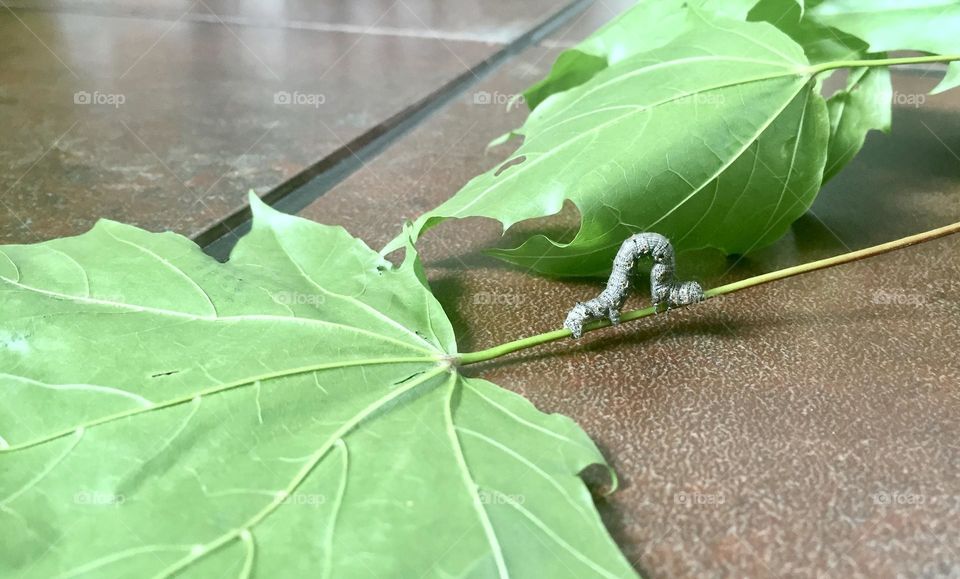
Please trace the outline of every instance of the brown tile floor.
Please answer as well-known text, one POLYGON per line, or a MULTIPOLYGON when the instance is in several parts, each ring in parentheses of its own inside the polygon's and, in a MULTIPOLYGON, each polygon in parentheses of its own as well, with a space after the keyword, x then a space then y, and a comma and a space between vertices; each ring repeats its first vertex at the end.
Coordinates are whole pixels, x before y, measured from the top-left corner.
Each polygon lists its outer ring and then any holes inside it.
POLYGON ((542 45, 552 48, 564 48, 571 47, 632 6, 636 4, 636 0, 595 0, 590 7, 572 18, 555 32, 541 42, 542 45))
MULTIPOLYGON (((265 193, 424 100, 504 47, 500 42, 513 39, 565 6, 553 0, 530 2, 477 4, 466 2, 391 4, 368 2, 351 9, 349 3, 291 3, 291 12, 317 22, 344 20, 367 26, 350 14, 378 14, 397 25, 459 22, 478 37, 502 23, 501 38, 479 41, 386 33, 304 29, 276 26, 245 26, 208 21, 115 15, 127 11, 108 3, 62 2, 47 10, 0 9, 0 126, 5 127, 0 154, 0 242, 25 242, 82 232, 101 216, 156 229, 169 228, 195 236, 243 206, 247 188, 265 193)), ((224 11, 259 21, 269 2, 222 3, 224 11)), ((177 10, 159 2, 142 2, 143 12, 177 10)))
MULTIPOLYGON (((947 239, 891 255, 766 286, 701 306, 470 370, 526 395, 543 410, 573 415, 600 444, 623 478, 624 488, 601 504, 606 522, 639 570, 648 576, 850 577, 927 576, 955 572, 960 562, 960 495, 958 433, 960 365, 954 352, 960 349, 960 239, 947 239)), ((872 135, 864 153, 826 188, 811 212, 780 243, 736 263, 709 252, 687 256, 681 267, 710 286, 891 239, 960 220, 960 141, 960 93, 931 97, 920 107, 897 107, 895 136, 872 135)), ((471 177, 508 156, 505 150, 483 151, 487 141, 522 121, 523 113, 475 103, 473 94, 512 95, 546 72, 556 52, 534 47, 302 212, 306 217, 343 225, 378 248, 396 233, 399 222, 437 205, 471 177)), ((442 224, 421 241, 432 283, 456 325, 462 351, 475 350, 558 327, 568 306, 599 291, 598 282, 565 282, 534 277, 476 253, 498 241, 499 226, 479 219, 442 224)), ((895 79, 900 102, 929 90, 936 80, 905 72, 895 79)), ((559 226, 574 226, 575 216, 568 214, 552 221, 559 226)))
POLYGON ((235 25, 265 26, 358 32, 406 37, 435 37, 453 41, 464 40, 506 43, 527 31, 551 11, 562 7, 563 2, 496 0, 481 0, 470 2, 459 0, 439 2, 435 0, 328 0, 262 1, 252 2, 241 0, 169 0, 165 2, 154 0, 22 0, 6 4, 25 9, 94 14, 131 15, 160 19, 208 22, 224 22, 235 25))

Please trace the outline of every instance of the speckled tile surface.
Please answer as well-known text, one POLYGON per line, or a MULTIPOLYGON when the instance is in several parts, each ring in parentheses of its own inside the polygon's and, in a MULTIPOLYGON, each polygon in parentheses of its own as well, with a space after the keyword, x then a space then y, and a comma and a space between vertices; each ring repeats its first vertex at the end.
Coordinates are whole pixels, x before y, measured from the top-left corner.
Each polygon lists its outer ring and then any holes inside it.
MULTIPOLYGON (((611 532, 639 571, 649 577, 934 577, 960 573, 960 446, 960 360, 960 239, 954 237, 865 261, 756 288, 690 308, 467 369, 530 398, 542 410, 572 415, 595 439, 621 476, 622 489, 598 503, 611 532)), ((709 252, 686 255, 679 269, 708 286, 859 248, 960 220, 960 95, 947 93, 915 106, 897 106, 894 136, 872 135, 863 154, 825 189, 813 209, 777 244, 737 262, 709 252)), ((546 72, 556 52, 536 47, 429 121, 307 209, 304 216, 345 226, 377 248, 394 236, 400 223, 440 203, 476 174, 507 158, 508 150, 483 151, 487 141, 522 121, 524 113, 476 103, 473 94, 512 95, 546 72)), ((431 282, 455 325, 463 352, 558 328, 572 302, 595 296, 603 282, 550 280, 530 275, 477 253, 499 241, 497 224, 473 219, 443 224, 425 235, 421 244, 431 282)), ((936 81, 906 72, 895 77, 898 95, 920 95, 936 81)), ((557 228, 576 226, 569 211, 550 221, 557 228)), ((629 306, 643 306, 647 300, 634 297, 629 306)))
MULTIPOLYGON (((498 42, 460 40, 268 26, 242 26, 214 21, 169 20, 72 12, 0 9, 0 126, 4 127, 0 148, 0 243, 29 242, 86 231, 98 217, 117 219, 152 229, 170 229, 195 236, 243 206, 247 189, 266 192, 431 95, 503 47, 498 42)), ((530 2, 522 9, 493 5, 463 11, 460 21, 485 26, 500 22, 511 39, 563 7, 554 2, 530 2), (488 24, 469 15, 483 9, 488 24)), ((327 4, 291 3, 290 11, 307 11, 306 17, 350 20, 348 14, 375 14, 378 8, 369 2, 354 8, 327 4)), ((420 25, 423 31, 442 24, 440 3, 419 2, 408 8, 429 13, 420 25)), ((224 3, 224 9, 259 20, 269 3, 224 3)), ((394 2, 383 18, 404 7, 394 2)))
POLYGON ((572 46, 584 39, 609 21, 636 4, 635 0, 595 0, 590 7, 572 18, 555 32, 543 40, 540 44, 552 48, 567 48, 572 46))
POLYGON ((567 2, 560 0, 481 0, 470 2, 459 0, 298 0, 294 1, 244 0, 21 0, 7 3, 24 9, 66 11, 79 13, 135 15, 154 18, 196 20, 207 21, 214 14, 227 22, 240 25, 301 27, 311 29, 338 29, 348 31, 404 36, 437 36, 450 40, 478 40, 498 42, 508 42, 530 29, 552 12, 562 9, 567 2))

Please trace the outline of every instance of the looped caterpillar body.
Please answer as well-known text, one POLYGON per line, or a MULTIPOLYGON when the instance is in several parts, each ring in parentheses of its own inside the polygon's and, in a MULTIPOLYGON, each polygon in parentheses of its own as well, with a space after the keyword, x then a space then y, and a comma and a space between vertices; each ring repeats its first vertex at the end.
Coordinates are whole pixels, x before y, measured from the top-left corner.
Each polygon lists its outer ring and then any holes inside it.
POLYGON ((696 303, 703 300, 703 290, 698 282, 677 282, 675 278, 675 255, 672 246, 667 238, 657 233, 638 233, 624 241, 614 260, 613 269, 605 289, 595 298, 586 302, 578 302, 568 313, 564 326, 571 331, 575 338, 581 337, 584 325, 591 321, 607 318, 614 325, 619 323, 620 311, 626 301, 630 285, 630 274, 637 261, 643 257, 650 256, 654 263, 650 274, 653 305, 658 308, 663 304, 668 308, 696 303))

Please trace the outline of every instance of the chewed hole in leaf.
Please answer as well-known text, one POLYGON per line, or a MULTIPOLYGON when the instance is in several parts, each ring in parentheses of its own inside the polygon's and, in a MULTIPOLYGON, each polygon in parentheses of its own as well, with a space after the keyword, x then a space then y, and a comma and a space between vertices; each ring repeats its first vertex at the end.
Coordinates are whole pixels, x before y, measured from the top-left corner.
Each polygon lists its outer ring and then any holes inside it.
POLYGON ((594 497, 604 497, 614 492, 619 485, 615 472, 605 465, 597 464, 586 466, 579 474, 580 478, 584 481, 594 497))
POLYGON ((569 200, 564 200, 560 211, 544 217, 522 221, 514 225, 504 233, 499 246, 504 247, 514 247, 520 245, 534 234, 541 234, 557 243, 569 243, 574 239, 581 226, 582 215, 575 203, 569 200))
POLYGON ((526 159, 526 155, 521 155, 506 162, 500 166, 494 175, 496 177, 502 174, 503 172, 512 167, 523 163, 526 159))

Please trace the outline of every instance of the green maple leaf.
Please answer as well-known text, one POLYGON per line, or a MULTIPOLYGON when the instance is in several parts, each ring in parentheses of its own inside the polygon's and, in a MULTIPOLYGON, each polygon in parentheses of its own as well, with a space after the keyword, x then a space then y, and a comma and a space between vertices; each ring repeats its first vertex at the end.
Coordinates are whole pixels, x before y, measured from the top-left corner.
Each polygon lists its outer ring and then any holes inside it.
MULTIPOLYGON (((600 71, 629 57, 663 46, 691 28, 697 20, 690 15, 690 7, 736 19, 771 23, 801 45, 809 61, 814 64, 837 60, 865 59, 884 55, 870 55, 868 43, 852 35, 806 17, 803 0, 739 0, 735 2, 717 2, 710 0, 653 0, 638 3, 574 47, 563 51, 546 77, 523 93, 524 100, 532 110, 551 95, 583 84, 600 71)), ((889 69, 876 68, 852 70, 848 85, 828 99, 831 133, 824 182, 835 175, 862 149, 867 133, 873 130, 890 132, 893 93, 889 69)), ((521 132, 511 132, 493 143, 502 143, 521 132)))
MULTIPOLYGON (((822 0, 810 9, 809 16, 816 21, 843 31, 866 41, 873 52, 897 50, 915 50, 941 54, 960 54, 960 3, 956 0, 822 0)), ((960 62, 949 65, 948 74, 933 92, 940 93, 960 85, 960 62)))
MULTIPOLYGON (((517 222, 558 213, 566 199, 574 202, 582 216, 581 227, 571 242, 535 235, 517 248, 493 251, 494 255, 535 271, 555 275, 603 275, 609 271, 610 260, 624 238, 639 231, 655 231, 669 237, 680 250, 714 246, 728 253, 743 253, 775 241, 809 207, 821 186, 830 131, 828 112, 812 67, 797 43, 768 23, 745 22, 694 12, 695 24, 685 33, 660 48, 630 57, 604 69, 580 86, 552 95, 532 112, 520 132, 525 140, 509 160, 472 180, 452 198, 419 218, 413 226, 415 235, 448 218, 482 216, 499 220, 505 228, 517 222)), ((403 244, 399 238, 383 249, 389 251, 403 244)))
POLYGON ((0 436, 0 575, 31 577, 253 576, 284 577, 631 577, 635 575, 604 529, 578 472, 604 459, 583 431, 567 417, 541 414, 524 399, 485 381, 461 376, 449 361, 456 351, 451 325, 426 286, 411 247, 406 262, 396 269, 344 230, 278 214, 253 198, 254 230, 240 241, 227 264, 218 263, 185 238, 102 221, 86 235, 34 245, 3 247, 0 253, 0 436))
MULTIPOLYGON (((582 226, 574 239, 533 236, 518 248, 491 250, 491 254, 531 270, 550 275, 605 275, 613 251, 628 235, 648 228, 673 237, 681 250, 713 247, 729 253, 746 253, 774 241, 809 207, 823 182, 835 176, 861 149, 870 130, 890 131, 893 92, 887 68, 860 68, 850 71, 848 85, 827 99, 826 115, 819 97, 822 76, 806 76, 807 84, 783 83, 806 65, 879 58, 864 40, 805 16, 804 3, 793 0, 750 0, 728 3, 657 0, 637 4, 574 48, 562 52, 549 75, 523 95, 533 111, 524 126, 494 141, 495 145, 520 135, 526 142, 510 160, 469 183, 454 198, 420 218, 414 226, 417 234, 450 217, 485 216, 500 220, 506 229, 516 222, 555 214, 565 199, 572 201, 581 212, 582 226), (749 138, 752 149, 717 155, 715 143, 726 137, 728 150, 739 146, 744 137, 729 127, 764 124, 764 131, 749 138), (722 65, 691 64, 697 50, 740 63, 733 75, 722 65), (631 105, 644 114, 624 115, 614 127, 602 113, 612 105, 624 110, 631 105), (784 96, 808 96, 804 107, 770 108, 784 96), (715 105, 729 96, 755 111, 715 105), (671 101, 661 98, 663 85, 676 87, 679 98, 671 101), (718 168, 703 180, 702 166, 718 168), (673 170, 678 180, 659 179, 673 170), (630 139, 629 133, 644 133, 642 140, 630 139), (779 60, 782 74, 769 70, 779 60), (752 157, 754 164, 748 172, 742 167, 752 157), (770 141, 783 144, 779 155, 770 141), (771 33, 771 25, 787 36, 771 33), (753 118, 756 111, 771 118, 753 118), (693 169, 674 171, 674 165, 693 169), (583 135, 587 144, 575 142, 583 135)), ((403 244, 400 237, 384 249, 385 254, 403 244)))
MULTIPOLYGON (((830 120, 830 137, 824 177, 824 182, 833 177, 849 163, 863 147, 867 134, 874 129, 889 133, 892 122, 893 89, 889 70, 885 68, 857 68, 849 71, 846 86, 832 95, 827 101, 830 120)), ((750 13, 750 20, 771 22, 801 45, 809 61, 814 64, 846 60, 860 60, 885 57, 885 53, 871 54, 865 41, 813 19, 791 0, 761 0, 750 13)))
MULTIPOLYGON (((593 33, 588 38, 560 54, 548 75, 523 93, 524 99, 531 111, 550 95, 575 87, 586 82, 598 72, 629 57, 661 47, 688 31, 692 24, 689 13, 691 7, 731 18, 743 19, 759 0, 643 0, 624 12, 593 33)), ((796 0, 784 0, 796 6, 796 0)))
POLYGON ((863 146, 868 132, 872 130, 879 130, 887 133, 891 130, 893 92, 889 69, 877 68, 860 68, 850 71, 845 88, 834 94, 828 101, 828 107, 831 123, 831 134, 824 178, 825 181, 833 177, 856 156, 863 146))

